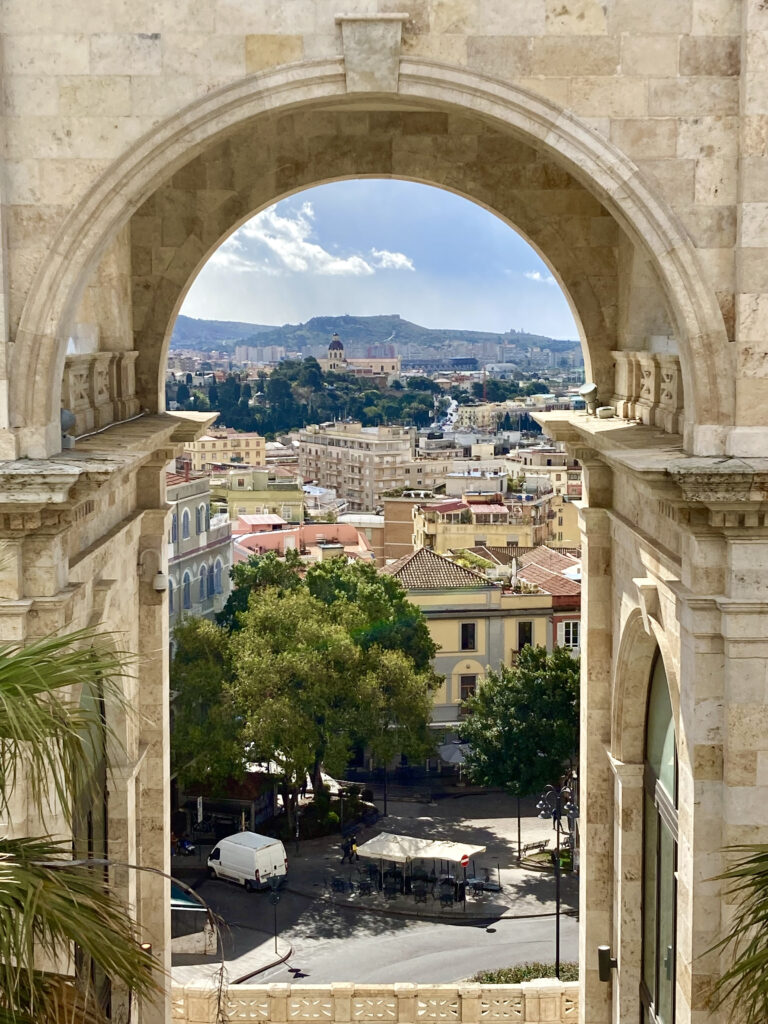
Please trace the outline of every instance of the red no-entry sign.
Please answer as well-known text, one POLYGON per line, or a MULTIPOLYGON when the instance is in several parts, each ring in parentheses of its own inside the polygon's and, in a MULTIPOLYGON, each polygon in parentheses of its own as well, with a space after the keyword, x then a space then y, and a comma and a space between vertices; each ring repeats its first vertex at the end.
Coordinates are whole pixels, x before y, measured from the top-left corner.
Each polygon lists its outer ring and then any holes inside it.
POLYGON ((469 859, 468 855, 464 854, 461 858, 460 862, 461 866, 465 868, 467 867, 469 863, 469 859))

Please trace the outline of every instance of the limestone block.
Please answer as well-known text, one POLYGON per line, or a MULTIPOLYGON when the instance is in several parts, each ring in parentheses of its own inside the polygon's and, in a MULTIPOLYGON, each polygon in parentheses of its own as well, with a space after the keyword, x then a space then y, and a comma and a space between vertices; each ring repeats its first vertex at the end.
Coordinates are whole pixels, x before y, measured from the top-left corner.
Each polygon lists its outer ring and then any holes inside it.
POLYGON ((737 35, 741 29, 741 5, 730 0, 691 0, 691 30, 694 35, 737 35))
POLYGON ((86 34, 30 33, 20 33, 4 37, 4 75, 81 75, 89 73, 89 39, 86 34))
POLYGON ((520 79, 518 83, 521 88, 527 89, 565 107, 570 101, 570 78, 538 76, 520 79))
POLYGON ((252 34, 245 37, 245 65, 247 73, 258 71, 281 64, 294 62, 302 59, 304 51, 303 38, 299 35, 262 35, 252 34))
POLYGON ((654 160, 638 159, 638 164, 642 171, 654 181, 666 199, 673 207, 690 205, 694 200, 694 179, 695 165, 693 160, 683 159, 666 159, 654 160))
POLYGON ((741 284, 745 291, 755 293, 768 290, 768 247, 766 248, 758 248, 742 249, 739 253, 740 277, 741 284))
POLYGON ((676 76, 678 70, 678 57, 679 43, 677 35, 648 35, 626 34, 621 37, 621 72, 628 75, 676 76))
POLYGON ((532 3, 528 0, 476 0, 476 13, 473 25, 468 31, 476 31, 478 25, 493 27, 494 31, 499 35, 530 36, 542 35, 545 30, 545 13, 542 3, 532 3))
POLYGON ((768 159, 764 157, 744 156, 740 163, 742 171, 741 180, 742 200, 746 202, 762 201, 768 193, 768 159))
POLYGON ((743 126, 742 145, 744 154, 751 156, 768 156, 768 115, 753 115, 744 117, 742 122, 743 126))
POLYGON ((64 77, 60 78, 59 95, 59 109, 63 115, 88 115, 97 112, 102 115, 121 116, 131 113, 131 102, 130 79, 126 76, 114 76, 64 77))
POLYGON ((555 70, 558 75, 616 75, 619 63, 619 43, 617 39, 604 36, 586 36, 575 39, 566 37, 546 37, 532 40, 531 69, 533 74, 548 74, 555 70))
POLYGON ((684 37, 680 39, 679 73, 684 76, 734 76, 740 73, 740 39, 736 37, 684 37))
POLYGON ((768 73, 762 72, 756 73, 747 71, 743 76, 744 90, 743 110, 746 116, 763 115, 768 114, 768 97, 766 93, 768 86, 768 73))
POLYGON ((752 203, 743 203, 741 209, 741 241, 744 246, 764 248, 768 246, 768 202, 756 202, 752 203))
POLYGON ((611 77, 574 77, 571 81, 571 100, 573 109, 577 113, 589 116, 629 117, 637 117, 647 113, 647 86, 645 80, 640 78, 611 77))
POLYGON ((467 66, 495 76, 509 79, 519 76, 524 76, 530 73, 530 45, 528 40, 509 36, 472 36, 467 39, 467 66))
POLYGON ((687 208, 681 207, 678 212, 691 238, 696 246, 702 248, 720 248, 734 244, 736 239, 736 212, 733 206, 716 206, 708 207, 694 206, 687 208))
POLYGON ((678 155, 682 157, 736 159, 738 151, 738 119, 731 116, 705 116, 678 119, 678 155))
POLYGON ((59 85, 56 77, 38 76, 22 74, 15 76, 7 75, 4 82, 4 96, 7 115, 13 117, 28 115, 54 115, 58 113, 59 97, 59 85))
POLYGON ((685 79, 650 79, 648 110, 651 115, 695 115, 706 109, 714 114, 733 115, 737 113, 739 101, 738 82, 731 78, 690 77, 685 79))
POLYGON ((696 162, 695 171, 694 198, 697 203, 706 204, 732 204, 737 201, 738 169, 736 160, 732 158, 715 160, 700 159, 696 162))
POLYGON ((215 36, 200 34, 168 32, 162 36, 162 64, 164 72, 203 79, 208 87, 242 76, 245 70, 245 48, 242 36, 220 34, 215 36))
POLYGON ((148 33, 98 34, 90 37, 90 70, 92 74, 115 75, 158 75, 162 73, 162 54, 161 35, 157 32, 148 33))
POLYGON ((675 156, 677 144, 677 121, 670 118, 632 118, 628 119, 612 119, 609 138, 630 156, 634 158, 658 159, 675 156))
POLYGON ((566 3, 561 0, 545 0, 546 25, 547 35, 602 35, 607 33, 606 6, 601 0, 570 0, 566 3))
POLYGON ((431 32, 438 34, 470 34, 478 23, 477 12, 477 6, 478 0, 439 0, 431 7, 430 28, 431 32))

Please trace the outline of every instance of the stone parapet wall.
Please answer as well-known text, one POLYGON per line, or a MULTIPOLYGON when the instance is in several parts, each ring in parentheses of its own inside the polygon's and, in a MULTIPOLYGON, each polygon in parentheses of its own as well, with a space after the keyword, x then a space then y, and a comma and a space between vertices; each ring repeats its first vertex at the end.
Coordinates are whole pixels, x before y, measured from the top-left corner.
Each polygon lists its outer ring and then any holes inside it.
MULTIPOLYGON (((351 983, 335 983, 323 986, 273 984, 261 986, 233 985, 225 991, 221 1008, 227 1021, 249 1020, 285 1024, 290 1021, 328 1021, 337 1024, 365 1024, 390 1021, 399 1024, 416 1024, 420 1022, 456 1022, 460 1024, 511 1021, 527 1024, 576 1024, 579 1018, 579 983, 563 983, 555 979, 544 979, 517 985, 483 985, 468 983, 433 985, 398 983, 383 985, 362 985, 351 983)), ((219 993, 211 987, 189 985, 172 987, 172 1020, 178 1024, 214 1024, 219 993)))

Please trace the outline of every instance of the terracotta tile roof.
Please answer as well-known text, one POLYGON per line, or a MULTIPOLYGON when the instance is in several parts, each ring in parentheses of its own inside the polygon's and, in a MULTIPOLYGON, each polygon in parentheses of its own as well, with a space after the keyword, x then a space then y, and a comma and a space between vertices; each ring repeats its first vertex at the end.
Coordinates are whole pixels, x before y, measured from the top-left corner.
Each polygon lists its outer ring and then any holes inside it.
POLYGON ((463 567, 423 546, 416 551, 403 557, 380 570, 383 573, 395 576, 406 590, 453 589, 469 589, 491 588, 498 586, 480 573, 463 567))
POLYGON ((545 567, 532 563, 518 570, 518 579, 536 585, 542 590, 554 596, 579 596, 581 592, 581 583, 573 580, 556 571, 552 571, 545 567))
POLYGON ((483 514, 492 514, 496 515, 509 513, 508 507, 502 504, 496 504, 474 503, 470 502, 471 511, 476 515, 483 514))
MULTIPOLYGON (((542 557, 546 565, 548 556, 546 552, 551 552, 555 555, 566 555, 569 560, 561 568, 567 568, 577 563, 580 559, 580 548, 552 548, 541 546, 536 547, 516 545, 501 546, 485 545, 478 545, 470 548, 468 550, 497 564, 506 565, 510 564, 513 558, 517 559, 519 564, 526 564, 526 560, 531 561, 527 556, 536 551, 541 551, 546 553, 542 557)), ((554 569, 555 565, 548 565, 554 569)), ((535 563, 537 558, 532 559, 535 563)))
POLYGON ((561 572, 578 564, 580 559, 568 553, 540 545, 520 555, 520 564, 525 567, 534 564, 548 569, 554 572, 561 572))

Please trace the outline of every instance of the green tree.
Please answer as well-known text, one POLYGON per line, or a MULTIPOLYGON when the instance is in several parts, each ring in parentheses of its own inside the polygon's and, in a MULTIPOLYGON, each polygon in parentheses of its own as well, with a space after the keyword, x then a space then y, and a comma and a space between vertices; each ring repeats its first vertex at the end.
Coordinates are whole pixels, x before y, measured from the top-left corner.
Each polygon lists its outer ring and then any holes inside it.
MULTIPOLYGON (((139 996, 152 996, 155 986, 126 908, 105 883, 104 872, 72 859, 72 840, 59 842, 46 838, 0 839, 0 1023, 5 1024, 54 1024, 64 1020, 103 1021, 107 1018, 91 978, 101 973, 139 996), (79 968, 73 977, 39 969, 42 961, 59 962, 71 943, 76 947, 79 968)), ((52 788, 68 821, 73 824, 75 805, 94 796, 93 751, 104 746, 103 701, 123 702, 116 678, 126 672, 125 659, 114 653, 109 638, 83 632, 0 648, 0 814, 7 814, 21 764, 27 793, 43 814, 52 788), (95 697, 74 702, 69 694, 82 692, 95 697)))
POLYGON ((187 618, 177 625, 174 631, 176 650, 171 666, 172 722, 171 767, 172 778, 179 778, 183 785, 195 781, 206 781, 215 789, 231 777, 243 774, 243 747, 238 719, 232 707, 231 694, 227 686, 231 673, 227 632, 203 618, 187 618))
POLYGON ((479 784, 497 786, 518 797, 531 794, 558 780, 566 768, 577 759, 579 728, 579 664, 565 648, 557 648, 549 655, 545 648, 527 646, 522 649, 515 667, 500 666, 499 670, 489 672, 478 693, 466 701, 464 707, 469 714, 460 727, 461 740, 470 745, 465 767, 471 779, 479 784))
POLYGON ((177 387, 176 394, 176 399, 175 399, 179 406, 183 406, 190 400, 190 391, 188 385, 184 383, 180 383, 177 387))
POLYGON ((261 555, 251 555, 247 561, 235 564, 229 572, 234 586, 221 612, 217 614, 216 620, 218 624, 231 631, 239 628, 239 615, 247 610, 250 593, 270 587, 276 587, 279 591, 294 590, 302 585, 298 570, 304 565, 297 551, 289 549, 282 560, 274 551, 261 555))

